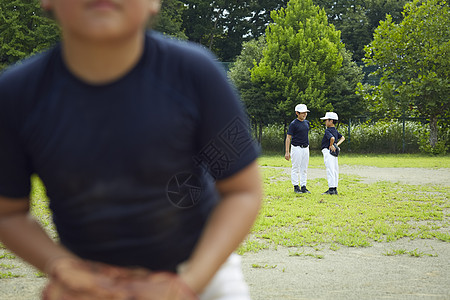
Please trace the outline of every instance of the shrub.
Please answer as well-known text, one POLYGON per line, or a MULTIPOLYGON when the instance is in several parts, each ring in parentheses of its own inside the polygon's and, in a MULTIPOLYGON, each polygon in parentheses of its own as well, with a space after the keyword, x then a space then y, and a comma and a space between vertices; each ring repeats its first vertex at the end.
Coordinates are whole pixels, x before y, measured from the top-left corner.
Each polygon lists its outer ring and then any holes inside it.
MULTIPOLYGON (((449 146, 450 130, 447 126, 441 125, 439 129, 439 135, 440 139, 436 147, 432 148, 428 145, 429 127, 426 125, 416 121, 406 121, 404 133, 403 130, 403 122, 400 120, 394 120, 388 121, 383 120, 376 122, 364 122, 350 125, 350 134, 348 124, 339 124, 337 128, 340 133, 346 137, 346 141, 342 145, 342 150, 355 153, 403 153, 403 146, 406 153, 414 153, 421 152, 435 154, 443 154, 447 153, 449 146)), ((282 124, 272 124, 263 129, 261 145, 264 153, 271 152, 283 153, 285 141, 284 128, 282 124)), ((322 122, 312 121, 309 137, 311 150, 320 150, 325 127, 322 122)))
POLYGON ((438 122, 438 141, 434 148, 429 144, 430 130, 428 126, 423 127, 417 129, 416 134, 419 138, 419 148, 422 153, 430 154, 435 155, 445 155, 450 148, 450 129, 447 123, 438 122))
POLYGON ((284 134, 284 129, 283 125, 277 124, 271 124, 263 128, 262 134, 261 147, 264 152, 283 152, 284 150, 285 137, 284 134))
POLYGON ((414 153, 419 151, 417 130, 423 126, 419 122, 405 121, 405 129, 403 133, 403 122, 399 121, 386 121, 373 122, 367 122, 351 126, 347 147, 351 152, 364 153, 403 153, 403 144, 404 142, 405 152, 410 153, 414 153))

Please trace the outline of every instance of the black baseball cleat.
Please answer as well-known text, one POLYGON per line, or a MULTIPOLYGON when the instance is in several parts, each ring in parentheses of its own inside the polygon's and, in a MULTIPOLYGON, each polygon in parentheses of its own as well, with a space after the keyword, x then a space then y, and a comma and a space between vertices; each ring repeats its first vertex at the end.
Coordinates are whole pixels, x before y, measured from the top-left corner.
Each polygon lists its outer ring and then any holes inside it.
POLYGON ((294 188, 294 192, 298 194, 301 194, 302 192, 297 184, 296 186, 295 184, 294 188))
POLYGON ((322 195, 338 195, 337 188, 329 188, 326 192, 322 193, 322 195))
POLYGON ((331 189, 329 189, 323 193, 321 194, 324 195, 331 195, 332 193, 331 194, 331 189))
POLYGON ((301 190, 302 193, 306 193, 310 194, 311 192, 305 187, 307 186, 303 186, 302 185, 301 190))

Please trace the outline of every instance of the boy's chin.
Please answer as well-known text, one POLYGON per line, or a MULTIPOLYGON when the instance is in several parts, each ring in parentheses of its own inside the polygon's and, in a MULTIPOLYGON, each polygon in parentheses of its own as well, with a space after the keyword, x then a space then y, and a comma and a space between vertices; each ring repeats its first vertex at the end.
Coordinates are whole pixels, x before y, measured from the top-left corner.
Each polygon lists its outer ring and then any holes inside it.
POLYGON ((140 34, 140 33, 144 32, 144 28, 138 28, 131 30, 122 30, 117 28, 103 26, 99 27, 95 27, 89 30, 84 33, 80 35, 85 41, 89 41, 97 43, 103 43, 122 41, 126 40, 132 37, 136 34, 140 34))

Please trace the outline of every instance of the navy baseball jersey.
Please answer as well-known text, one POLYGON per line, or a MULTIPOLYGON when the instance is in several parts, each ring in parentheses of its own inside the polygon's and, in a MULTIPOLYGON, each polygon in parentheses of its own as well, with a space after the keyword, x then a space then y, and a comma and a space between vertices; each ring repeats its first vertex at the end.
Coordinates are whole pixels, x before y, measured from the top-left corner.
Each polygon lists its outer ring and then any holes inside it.
POLYGON ((326 148, 328 149, 330 146, 330 140, 333 136, 335 138, 335 142, 337 142, 342 136, 337 130, 335 127, 328 127, 330 128, 326 128, 321 144, 321 149, 326 148))
POLYGON ((309 122, 310 121, 306 120, 301 121, 297 119, 295 119, 290 123, 287 134, 291 135, 292 136, 291 140, 291 144, 295 146, 304 146, 309 145, 309 137, 308 135, 310 127, 309 122))
POLYGON ((228 84, 225 73, 211 55, 198 46, 185 42, 175 41, 154 32, 146 33, 144 52, 138 64, 123 77, 111 83, 100 85, 91 85, 74 76, 64 64, 60 45, 9 69, 0 76, 0 195, 13 198, 29 196, 30 190, 30 175, 37 174, 45 184, 55 224, 62 244, 81 257, 117 265, 146 267, 155 270, 174 270, 178 264, 188 258, 201 233, 209 214, 219 200, 214 185, 215 181, 231 176, 255 160, 258 152, 251 139, 248 129, 246 116, 234 90, 228 84))

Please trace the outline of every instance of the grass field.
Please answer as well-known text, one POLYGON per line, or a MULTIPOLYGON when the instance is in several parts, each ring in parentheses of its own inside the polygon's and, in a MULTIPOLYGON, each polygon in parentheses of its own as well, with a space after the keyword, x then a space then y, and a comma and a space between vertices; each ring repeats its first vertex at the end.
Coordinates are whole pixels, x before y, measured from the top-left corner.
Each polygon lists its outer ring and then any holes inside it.
MULTIPOLYGON (((419 168, 450 168, 450 156, 427 156, 416 154, 378 155, 374 154, 366 155, 356 154, 347 154, 339 156, 339 165, 358 165, 380 167, 384 168, 385 167, 406 168, 410 167, 419 168)), ((264 155, 259 158, 259 162, 261 166, 284 167, 290 167, 292 163, 283 159, 284 153, 279 154, 272 154, 264 155)), ((309 167, 315 168, 324 166, 322 152, 312 152, 310 158, 309 167)))
MULTIPOLYGON (((418 239, 436 239, 450 243, 450 187, 436 185, 414 186, 383 181, 366 185, 356 176, 341 175, 340 196, 325 196, 315 193, 308 195, 297 195, 293 193, 291 184, 281 167, 290 167, 290 162, 284 160, 283 155, 264 155, 259 159, 264 183, 264 205, 248 239, 243 243, 238 252, 257 251, 265 248, 282 246, 293 247, 309 246, 316 247, 327 247, 332 250, 336 250, 343 246, 358 247, 368 247, 378 242, 388 242, 403 238, 418 239)), ((450 168, 450 156, 440 157, 429 157, 417 155, 344 155, 339 158, 340 164, 403 168, 411 167, 422 168, 450 168)), ((44 187, 37 177, 32 177, 32 213, 54 239, 58 238, 53 226, 44 187)), ((13 278, 18 276, 15 272, 14 255, 10 253, 0 243, 0 278, 13 278)), ((315 190, 327 190, 327 183, 324 177, 308 181, 308 185, 315 190)), ((309 165, 313 168, 323 167, 323 157, 317 154, 312 154, 309 165)), ((394 249, 386 255, 398 255, 405 254, 405 249, 394 249)), ((409 255, 422 255, 422 253, 409 253, 409 255)), ((43 274, 36 274, 37 278, 43 274)))
MULTIPOLYGON (((390 242, 401 238, 422 239, 436 239, 450 243, 450 189, 446 186, 414 186, 383 181, 365 185, 355 176, 341 176, 340 184, 346 191, 338 196, 332 196, 317 194, 297 195, 292 192, 292 186, 283 169, 271 167, 289 167, 291 163, 275 155, 266 155, 258 159, 262 169, 265 193, 264 205, 250 237, 239 249, 240 253, 248 251, 257 251, 264 248, 282 246, 293 247, 325 245, 334 251, 342 246, 361 247, 368 247, 377 242, 390 242)), ((353 155, 340 157, 339 164, 360 165, 382 167, 448 168, 450 164, 450 157, 430 157, 415 155, 353 155)), ((327 190, 326 178, 308 181, 308 186, 314 187, 314 190, 327 190)), ((312 155, 310 161, 310 168, 323 166, 322 156, 312 155)))

